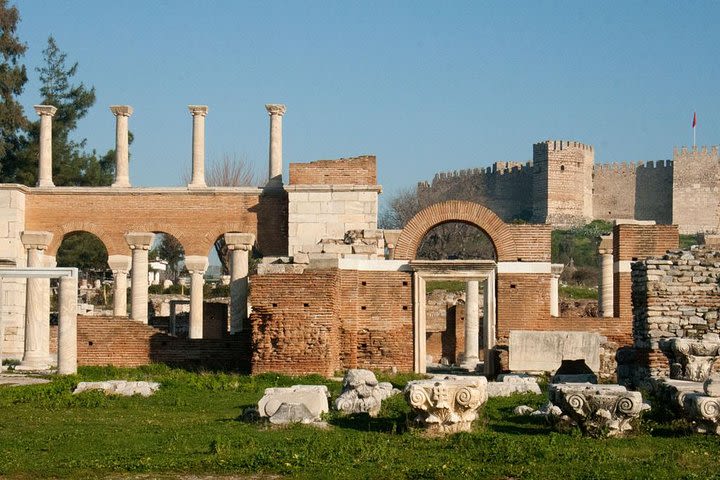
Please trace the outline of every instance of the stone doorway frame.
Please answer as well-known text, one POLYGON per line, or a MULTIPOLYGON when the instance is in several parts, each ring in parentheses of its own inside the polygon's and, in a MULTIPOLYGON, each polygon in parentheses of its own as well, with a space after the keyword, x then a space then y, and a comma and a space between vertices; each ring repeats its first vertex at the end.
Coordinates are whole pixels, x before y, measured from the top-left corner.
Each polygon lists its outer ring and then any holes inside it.
POLYGON ((497 263, 492 260, 443 260, 439 261, 421 260, 411 260, 409 265, 413 272, 413 296, 414 310, 413 314, 414 346, 414 373, 426 373, 426 354, 427 350, 426 341, 427 332, 426 328, 426 287, 427 279, 440 280, 461 280, 466 281, 477 280, 482 284, 483 292, 483 332, 481 346, 485 353, 484 373, 488 374, 493 371, 492 359, 489 353, 496 343, 497 314, 496 287, 497 263))

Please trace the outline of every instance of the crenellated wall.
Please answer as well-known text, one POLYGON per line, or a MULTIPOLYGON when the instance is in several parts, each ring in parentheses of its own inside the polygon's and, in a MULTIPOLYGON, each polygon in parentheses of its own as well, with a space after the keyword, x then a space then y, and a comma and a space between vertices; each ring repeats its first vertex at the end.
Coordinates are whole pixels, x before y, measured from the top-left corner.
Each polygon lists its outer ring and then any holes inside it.
POLYGON ((695 233, 699 231, 716 231, 720 225, 720 212, 718 207, 720 202, 720 159, 717 146, 710 149, 706 147, 689 149, 685 148, 674 150, 673 188, 672 217, 674 223, 680 225, 680 233, 695 233))

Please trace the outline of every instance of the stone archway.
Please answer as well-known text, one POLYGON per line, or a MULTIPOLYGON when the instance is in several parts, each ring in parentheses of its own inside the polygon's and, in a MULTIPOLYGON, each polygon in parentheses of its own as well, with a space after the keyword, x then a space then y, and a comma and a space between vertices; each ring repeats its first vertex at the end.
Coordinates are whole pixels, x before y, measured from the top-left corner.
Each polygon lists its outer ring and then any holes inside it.
POLYGON ((506 223, 501 220, 495 213, 483 206, 472 202, 464 201, 447 201, 432 205, 424 209, 414 216, 403 229, 397 242, 394 252, 394 258, 400 260, 413 260, 424 237, 434 227, 441 224, 451 222, 459 222, 471 224, 485 232, 493 243, 497 254, 497 261, 516 261, 518 256, 513 233, 506 223))

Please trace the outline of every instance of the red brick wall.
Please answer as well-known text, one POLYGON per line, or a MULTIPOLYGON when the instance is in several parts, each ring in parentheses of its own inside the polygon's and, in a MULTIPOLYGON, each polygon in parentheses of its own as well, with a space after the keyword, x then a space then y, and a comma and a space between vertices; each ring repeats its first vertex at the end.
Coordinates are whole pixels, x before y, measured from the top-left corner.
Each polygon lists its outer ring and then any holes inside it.
POLYGON ((306 163, 290 163, 289 168, 289 185, 305 185, 309 184, 320 185, 342 184, 363 185, 377 185, 376 156, 361 156, 352 158, 333 160, 323 160, 306 163))
MULTIPOLYGON (((248 337, 230 336, 220 339, 186 339, 170 336, 154 328, 126 318, 78 316, 77 338, 78 354, 78 366, 98 366, 111 365, 119 367, 133 367, 155 363, 164 363, 180 366, 191 366, 249 371, 249 358, 250 346, 248 337)), ((57 352, 57 326, 51 326, 51 351, 57 352)))
POLYGON ((551 274, 516 274, 498 273, 497 278, 497 337, 499 343, 508 343, 510 330, 544 330, 550 318, 550 288, 551 274))
POLYGON ((523 259, 521 261, 548 262, 551 260, 551 237, 552 225, 521 225, 509 224, 508 227, 513 234, 517 257, 511 260, 523 259))

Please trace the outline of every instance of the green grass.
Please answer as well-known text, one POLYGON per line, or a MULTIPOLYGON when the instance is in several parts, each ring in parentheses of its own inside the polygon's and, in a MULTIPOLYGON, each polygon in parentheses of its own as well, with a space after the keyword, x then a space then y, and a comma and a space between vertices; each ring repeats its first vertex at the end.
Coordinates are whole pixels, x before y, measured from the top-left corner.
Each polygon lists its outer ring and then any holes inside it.
POLYGON ((462 281, 450 280, 446 281, 440 280, 433 281, 428 281, 426 285, 426 292, 429 294, 436 290, 444 290, 451 293, 455 293, 464 292, 466 287, 466 281, 462 281))
POLYGON ((573 299, 598 299, 598 288, 574 285, 560 285, 559 289, 559 293, 561 297, 573 299))
POLYGON ((697 235, 693 234, 680 234, 679 237, 679 248, 685 250, 689 250, 691 246, 695 245, 699 245, 701 243, 697 235))
POLYGON ((513 416, 512 409, 518 404, 540 405, 545 399, 537 394, 490 400, 482 411, 474 431, 443 438, 427 438, 405 427, 409 411, 401 395, 385 402, 379 417, 329 415, 329 429, 300 426, 274 429, 263 423, 243 423, 242 409, 255 404, 266 387, 306 383, 325 383, 336 396, 341 385, 318 377, 292 378, 270 374, 251 377, 228 374, 193 373, 156 366, 142 369, 82 368, 78 376, 55 379, 51 384, 20 387, 0 387, 0 478, 85 478, 187 474, 246 475, 264 473, 297 478, 429 478, 521 478, 525 479, 566 478, 706 478, 717 473, 717 453, 720 442, 716 436, 684 435, 684 429, 659 419, 648 420, 643 431, 628 439, 594 439, 553 432, 542 418, 513 416), (106 397, 93 391, 73 397, 70 392, 78 381, 113 378, 160 380, 164 387, 151 398, 106 397))

